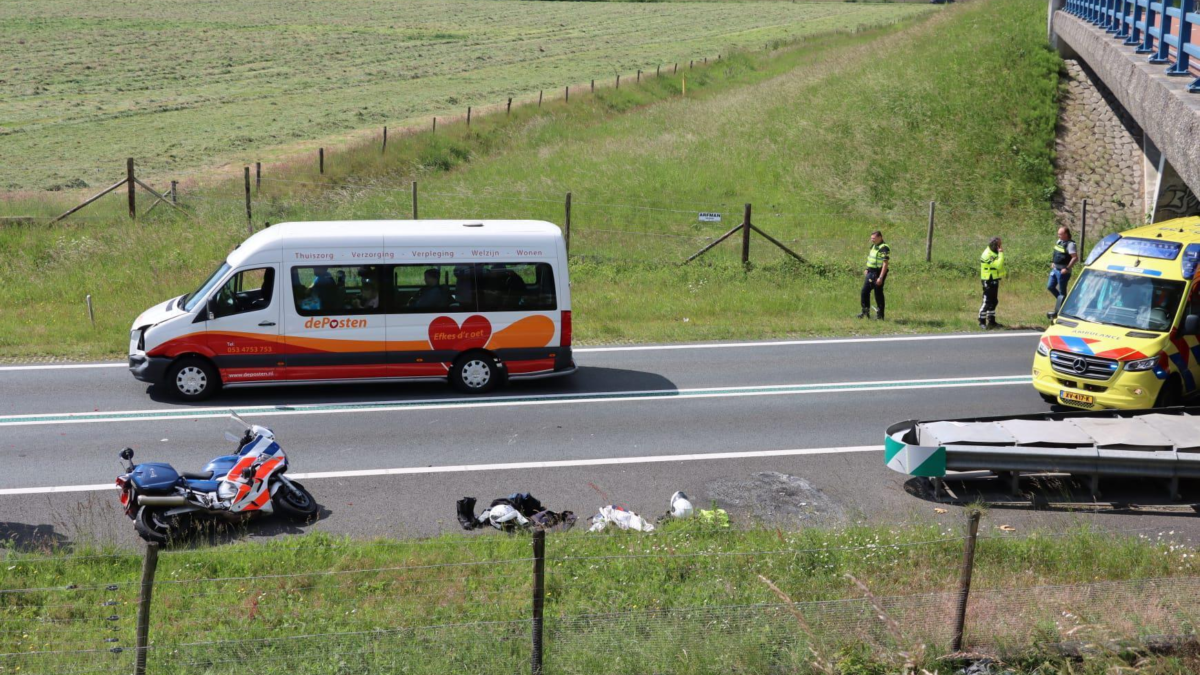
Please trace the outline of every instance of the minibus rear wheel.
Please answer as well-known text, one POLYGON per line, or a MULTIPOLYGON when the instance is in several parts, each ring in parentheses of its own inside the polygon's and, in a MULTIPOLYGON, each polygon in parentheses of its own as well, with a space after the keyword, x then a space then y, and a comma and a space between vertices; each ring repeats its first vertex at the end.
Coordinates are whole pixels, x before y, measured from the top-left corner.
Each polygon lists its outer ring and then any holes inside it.
POLYGON ((452 365, 449 375, 450 383, 461 392, 472 394, 480 394, 492 391, 501 383, 504 377, 504 369, 502 364, 496 356, 484 351, 472 351, 461 355, 452 365))
POLYGON ((164 383, 177 398, 186 401, 201 401, 210 397, 219 389, 221 384, 219 374, 216 368, 206 359, 195 357, 184 357, 176 361, 168 370, 164 379, 164 383))

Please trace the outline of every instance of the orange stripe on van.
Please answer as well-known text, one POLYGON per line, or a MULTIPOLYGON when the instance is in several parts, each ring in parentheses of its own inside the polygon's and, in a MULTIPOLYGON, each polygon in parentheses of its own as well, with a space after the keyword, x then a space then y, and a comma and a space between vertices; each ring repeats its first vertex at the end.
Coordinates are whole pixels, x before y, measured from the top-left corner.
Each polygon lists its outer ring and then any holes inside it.
POLYGON ((485 349, 494 350, 512 348, 535 348, 548 346, 554 338, 556 327, 552 319, 543 315, 534 315, 520 319, 509 326, 493 334, 485 349))

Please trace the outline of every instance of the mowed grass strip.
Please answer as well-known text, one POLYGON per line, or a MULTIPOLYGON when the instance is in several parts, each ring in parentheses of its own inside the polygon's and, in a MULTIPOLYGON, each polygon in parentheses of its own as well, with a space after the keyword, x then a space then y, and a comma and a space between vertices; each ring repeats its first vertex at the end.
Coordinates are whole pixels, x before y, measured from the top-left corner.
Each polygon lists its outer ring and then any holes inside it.
MULTIPOLYGON (((411 179, 420 181, 420 215, 425 218, 540 218, 562 223, 565 191, 573 191, 572 267, 577 339, 581 344, 972 329, 978 304, 978 255, 991 235, 1004 235, 1013 273, 1002 289, 1000 319, 1007 324, 1039 325, 1046 244, 1055 229, 1048 201, 1055 185, 1051 166, 1058 60, 1043 43, 1041 4, 990 0, 859 33, 818 36, 768 53, 738 52, 708 66, 585 95, 515 108, 512 116, 493 115, 394 140, 384 155, 375 142, 327 156, 327 174, 319 176, 313 163, 267 167, 262 189, 254 195, 255 225, 286 220, 409 217, 411 179), (868 232, 882 227, 894 251, 887 322, 854 321, 868 232), (737 243, 727 243, 688 267, 678 264, 740 218, 743 202, 754 203, 754 222, 806 257, 798 264, 755 236, 749 271, 738 263, 737 243), (923 263, 929 199, 939 200, 933 264, 923 263), (698 223, 700 210, 723 213, 723 223, 698 223)), ((162 208, 131 228, 118 197, 99 204, 73 224, 9 228, 0 235, 17 256, 0 261, 0 279, 40 279, 40 284, 12 284, 14 307, 0 315, 0 344, 12 359, 51 354, 90 357, 122 354, 130 319, 155 301, 190 290, 247 231, 239 182, 184 191, 192 215, 181 217, 162 208), (83 294, 92 292, 98 306, 96 331, 84 322, 83 294)), ((48 215, 69 202, 10 203, 48 215)))
POLYGON ((74 0, 10 0, 0 4, 0 63, 6 63, 0 88, 0 191, 99 188, 117 179, 126 156, 137 157, 145 177, 172 178, 286 156, 317 144, 335 145, 362 130, 429 122, 429 115, 462 115, 468 105, 481 106, 600 78, 718 54, 738 47, 760 47, 768 41, 866 25, 927 12, 929 8, 910 5, 764 2, 726 3, 571 3, 506 0, 347 0, 221 0, 193 4, 153 0, 130 5, 74 0))
MULTIPOLYGON (((951 518, 941 526, 729 530, 695 522, 671 523, 658 533, 552 533, 546 538, 545 625, 547 672, 618 673, 823 672, 813 656, 845 673, 897 672, 906 657, 932 670, 946 651, 962 550, 961 523, 951 518), (881 620, 855 579, 866 587, 900 631, 881 620), (764 578, 801 607, 799 623, 764 578)), ((151 618, 150 673, 223 673, 236 663, 266 673, 515 672, 529 667, 532 566, 530 537, 493 533, 471 538, 458 535, 411 541, 356 541, 315 534, 263 543, 238 542, 212 548, 184 546, 160 554, 151 618)), ((1177 630, 1196 617, 1194 604, 1173 595, 1195 581, 1195 549, 1159 535, 1117 535, 1080 529, 1005 535, 998 528, 1003 521, 986 517, 976 559, 968 643, 1018 656, 1038 653, 1039 641, 1132 639, 1141 634, 1177 630), (1043 589, 1078 584, 1098 584, 1095 590, 1043 589)), ((140 563, 136 552, 78 548, 76 556, 11 554, 0 563, 0 667, 6 673, 129 670, 140 563)))

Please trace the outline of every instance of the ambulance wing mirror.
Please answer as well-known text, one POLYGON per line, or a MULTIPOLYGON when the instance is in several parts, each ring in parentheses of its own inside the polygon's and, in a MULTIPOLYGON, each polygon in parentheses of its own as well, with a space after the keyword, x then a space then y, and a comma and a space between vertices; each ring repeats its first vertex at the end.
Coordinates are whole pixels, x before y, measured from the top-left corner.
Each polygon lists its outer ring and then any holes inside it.
POLYGON ((211 321, 215 319, 216 300, 216 296, 214 295, 208 299, 206 303, 206 307, 207 319, 211 321))
POLYGON ((1183 328, 1184 335, 1193 336, 1200 335, 1200 315, 1190 314, 1185 317, 1183 328))

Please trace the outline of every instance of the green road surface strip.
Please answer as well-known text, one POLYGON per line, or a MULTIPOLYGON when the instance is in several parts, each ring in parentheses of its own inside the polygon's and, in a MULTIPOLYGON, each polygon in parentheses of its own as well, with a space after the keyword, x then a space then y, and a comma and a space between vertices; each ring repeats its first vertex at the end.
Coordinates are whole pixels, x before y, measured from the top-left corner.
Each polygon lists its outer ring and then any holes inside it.
POLYGON ((595 401, 620 401, 658 399, 679 399, 868 391, 1030 384, 1029 375, 968 378, 946 378, 942 379, 781 385, 670 390, 659 390, 454 399, 434 399, 336 404, 255 406, 244 407, 155 410, 17 415, 0 417, 0 426, 14 426, 68 423, 167 420, 223 417, 232 412, 247 416, 371 412, 412 409, 489 407, 520 405, 538 405, 595 401))

